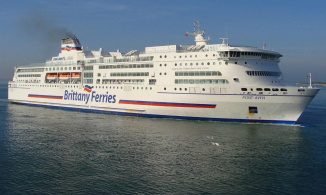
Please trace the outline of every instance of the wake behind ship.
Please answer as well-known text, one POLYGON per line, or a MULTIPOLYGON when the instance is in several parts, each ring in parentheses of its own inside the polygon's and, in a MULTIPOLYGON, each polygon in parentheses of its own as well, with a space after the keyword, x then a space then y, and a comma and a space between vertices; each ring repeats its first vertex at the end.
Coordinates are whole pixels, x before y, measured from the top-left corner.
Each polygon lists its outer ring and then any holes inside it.
POLYGON ((304 110, 320 89, 287 86, 284 80, 279 65, 281 54, 264 48, 228 45, 225 38, 221 44, 208 44, 211 38, 204 38, 205 32, 200 29, 199 22, 195 21, 196 28, 193 33, 187 33, 186 36, 191 35, 195 37, 195 45, 173 45, 146 47, 144 52, 133 50, 127 53, 115 52, 106 52, 101 49, 94 51, 84 50, 77 38, 61 39, 61 53, 44 64, 16 67, 13 78, 8 84, 8 99, 14 103, 69 109, 127 115, 151 117, 238 122, 282 123, 291 124, 296 122, 304 110))

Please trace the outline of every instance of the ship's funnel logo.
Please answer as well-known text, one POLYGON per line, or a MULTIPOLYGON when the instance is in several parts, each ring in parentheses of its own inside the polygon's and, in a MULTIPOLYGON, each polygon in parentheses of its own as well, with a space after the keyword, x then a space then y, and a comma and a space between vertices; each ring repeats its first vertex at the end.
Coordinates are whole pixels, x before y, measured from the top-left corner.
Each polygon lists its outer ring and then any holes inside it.
POLYGON ((73 50, 72 49, 72 47, 67 45, 66 46, 64 49, 64 50, 69 51, 73 50))
POLYGON ((92 92, 92 88, 94 88, 88 85, 85 85, 84 91, 87 91, 88 93, 92 92))

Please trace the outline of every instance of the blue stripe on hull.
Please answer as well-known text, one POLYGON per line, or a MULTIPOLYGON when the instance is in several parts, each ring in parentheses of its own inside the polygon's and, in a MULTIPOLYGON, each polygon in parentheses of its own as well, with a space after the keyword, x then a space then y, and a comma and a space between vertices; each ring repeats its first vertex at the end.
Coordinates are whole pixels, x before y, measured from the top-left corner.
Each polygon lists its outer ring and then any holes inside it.
POLYGON ((295 121, 274 120, 264 120, 246 119, 242 119, 222 118, 216 118, 198 117, 180 116, 166 115, 146 114, 138 113, 134 113, 115 111, 108 111, 91 109, 83 108, 76 108, 68 107, 56 106, 46 105, 36 104, 17 102, 11 102, 17 104, 29 105, 39 107, 46 107, 64 110, 71 110, 85 112, 98 113, 102 113, 115 115, 136 116, 151 118, 167 118, 176 119, 195 120, 210 121, 231 122, 254 123, 267 123, 280 124, 284 124, 291 125, 296 124, 295 121))

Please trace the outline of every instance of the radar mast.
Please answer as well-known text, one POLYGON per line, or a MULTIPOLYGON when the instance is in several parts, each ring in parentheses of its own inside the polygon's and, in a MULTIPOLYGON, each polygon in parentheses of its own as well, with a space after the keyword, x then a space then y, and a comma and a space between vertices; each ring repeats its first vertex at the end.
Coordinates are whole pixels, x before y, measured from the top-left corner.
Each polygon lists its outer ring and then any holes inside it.
POLYGON ((195 37, 196 46, 199 45, 207 45, 208 43, 211 39, 209 37, 206 39, 204 38, 205 32, 205 31, 200 30, 200 22, 198 21, 194 21, 194 32, 192 33, 187 32, 185 36, 192 35, 195 37))

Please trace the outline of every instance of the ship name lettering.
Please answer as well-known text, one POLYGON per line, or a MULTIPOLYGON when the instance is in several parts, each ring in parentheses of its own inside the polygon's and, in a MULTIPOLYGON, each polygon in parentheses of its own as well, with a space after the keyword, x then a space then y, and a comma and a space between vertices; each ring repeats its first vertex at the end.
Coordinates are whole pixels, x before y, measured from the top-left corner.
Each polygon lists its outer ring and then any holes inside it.
POLYGON ((116 103, 116 95, 112 95, 107 92, 104 94, 97 94, 96 91, 92 91, 92 93, 81 93, 71 90, 70 92, 67 90, 66 89, 64 95, 63 99, 65 100, 76 101, 82 101, 86 103, 84 104, 88 104, 88 102, 93 102, 112 103, 116 103))
POLYGON ((253 100, 251 99, 260 100, 265 100, 265 97, 263 96, 243 96, 242 99, 253 100))

